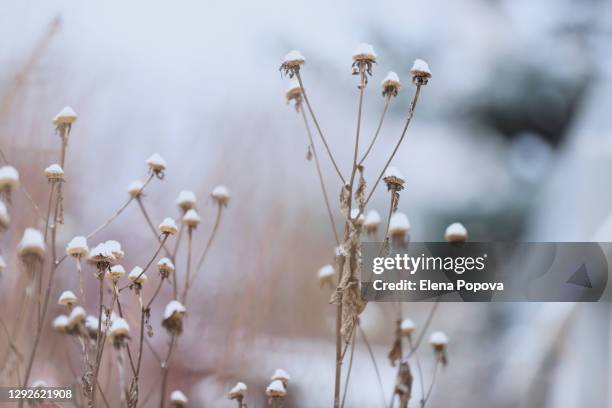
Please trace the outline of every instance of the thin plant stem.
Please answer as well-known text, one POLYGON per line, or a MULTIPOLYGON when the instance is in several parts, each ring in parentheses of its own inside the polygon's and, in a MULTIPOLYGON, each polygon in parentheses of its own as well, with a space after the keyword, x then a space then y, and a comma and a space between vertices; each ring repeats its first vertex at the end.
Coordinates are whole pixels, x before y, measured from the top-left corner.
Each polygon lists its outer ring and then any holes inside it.
POLYGON ((410 105, 407 118, 402 132, 400 137, 391 155, 387 161, 385 165, 381 171, 375 183, 365 201, 364 208, 370 200, 385 172, 393 159, 399 148, 406 134, 408 128, 414 115, 414 112, 417 104, 421 89, 421 85, 417 85, 415 93, 410 105))
POLYGON ((421 343, 424 338, 426 332, 433 319, 435 313, 439 304, 440 297, 437 297, 435 302, 432 308, 429 313, 425 324, 422 329, 420 334, 415 343, 414 347, 412 347, 407 357, 410 358, 413 353, 417 350, 421 343))
POLYGON ((161 394, 160 399, 160 403, 159 407, 164 408, 164 404, 166 395, 167 381, 170 360, 174 349, 176 344, 176 335, 172 333, 170 343, 166 357, 161 365, 162 375, 161 394))
MULTIPOLYGON (((163 235, 163 239, 162 239, 158 248, 143 270, 142 271, 134 280, 135 281, 139 280, 145 272, 149 269, 161 250, 164 246, 165 243, 168 238, 169 234, 165 233, 163 235)), ((130 286, 126 284, 126 285, 119 289, 120 292, 129 287, 130 286)))
POLYGON ((386 406, 384 388, 382 380, 378 366, 371 346, 367 338, 366 334, 360 324, 358 327, 362 336, 364 343, 365 344, 374 367, 375 372, 378 381, 382 399, 383 407, 386 406))
MULTIPOLYGON (((45 222, 45 218, 40 209, 34 200, 31 195, 23 184, 20 184, 19 187, 22 192, 28 201, 32 206, 36 213, 38 218, 45 222)), ((7 159, 5 154, 1 148, 0 149, 0 157, 6 165, 10 165, 10 163, 7 159)))
POLYGON ((98 384, 98 375, 101 363, 100 356, 100 350, 103 346, 105 341, 105 336, 102 331, 102 318, 104 310, 104 275, 105 271, 100 266, 98 271, 99 289, 99 305, 98 324, 96 342, 95 353, 96 357, 94 369, 94 374, 90 399, 89 406, 95 406, 96 389, 98 384))
POLYGON ((382 113, 374 136, 366 151, 363 155, 358 164, 362 165, 368 155, 373 147, 377 139, 382 128, 383 123, 390 104, 391 97, 390 93, 385 96, 385 101, 382 113))
POLYGON ((350 377, 352 370, 353 365, 355 348, 356 344, 356 334, 354 334, 353 337, 351 344, 351 351, 349 359, 349 364, 346 375, 343 394, 341 402, 341 408, 343 408, 346 400, 347 393, 349 386, 350 377))
POLYGON ((189 286, 192 286, 201 271, 202 267, 213 241, 216 236, 220 223, 222 212, 222 206, 223 205, 219 204, 215 221, 211 234, 208 240, 204 250, 202 254, 199 259, 194 272, 193 277, 189 283, 189 286))
MULTIPOLYGON (((421 395, 424 400, 425 394, 425 388, 423 376, 423 372, 419 357, 417 352, 414 352, 414 358, 416 363, 418 376, 419 376, 419 379, 421 391, 421 395)), ((409 346, 411 350, 415 347, 413 347, 412 336, 408 336, 409 346)))
POLYGON ((322 132, 318 122, 311 106, 303 84, 303 82, 299 71, 295 71, 295 75, 298 80, 304 100, 312 118, 319 135, 326 149, 330 159, 343 185, 347 183, 346 182, 335 160, 327 142, 322 132))
POLYGON ((86 304, 86 300, 84 288, 82 272, 81 257, 79 256, 77 257, 76 258, 76 265, 79 282, 80 295, 82 304, 86 304))
POLYGON ((437 376, 438 366, 440 365, 440 361, 437 359, 435 363, 431 382, 426 395, 425 396, 421 401, 421 408, 424 408, 427 402, 431 395, 437 376))
POLYGON ((334 237, 337 246, 341 245, 340 244, 338 234, 336 230, 333 214, 324 181, 317 152, 314 144, 311 131, 309 126, 305 112, 302 106, 300 106, 299 110, 303 119, 306 130, 308 137, 309 143, 312 150, 313 155, 321 189, 328 214, 330 224, 334 237))
MULTIPOLYGON (((161 239, 158 233, 158 231, 153 224, 149 215, 145 208, 140 195, 136 197, 137 202, 146 221, 149 227, 153 233, 156 237, 157 241, 161 243, 161 239)), ((173 258, 171 253, 165 245, 163 245, 163 248, 167 256, 171 258, 174 263, 174 258, 173 258)))
POLYGON ((56 183, 52 181, 49 195, 47 209, 47 213, 45 219, 44 241, 47 242, 47 239, 50 222, 51 214, 53 206, 52 203, 53 198, 53 194, 55 190, 56 183))
POLYGON ((192 257, 192 246, 193 228, 189 226, 188 231, 188 248, 187 261, 186 274, 185 285, 182 297, 183 304, 187 304, 187 297, 190 285, 189 286, 190 280, 191 269, 192 257))

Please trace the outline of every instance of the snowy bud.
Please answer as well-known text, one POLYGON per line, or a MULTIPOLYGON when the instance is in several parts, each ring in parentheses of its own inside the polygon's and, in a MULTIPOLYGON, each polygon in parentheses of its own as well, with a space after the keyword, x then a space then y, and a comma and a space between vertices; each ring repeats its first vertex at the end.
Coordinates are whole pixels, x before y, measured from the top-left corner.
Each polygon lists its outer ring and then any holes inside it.
POLYGON ((143 284, 147 281, 148 277, 143 273, 143 269, 141 267, 137 266, 132 269, 132 270, 128 276, 128 279, 134 283, 142 285, 143 284))
POLYGON ((369 210, 365 218, 364 225, 367 233, 371 235, 375 235, 381 223, 381 217, 379 213, 375 210, 369 210))
POLYGON ((232 400, 237 400, 241 401, 245 397, 247 392, 247 385, 241 382, 239 382, 229 391, 228 396, 228 398, 232 400))
POLYGON ((66 248, 66 254, 73 257, 77 258, 81 257, 85 257, 89 254, 89 249, 87 243, 86 237, 80 236, 76 236, 69 242, 66 248))
POLYGON ((49 182, 64 181, 64 172, 60 165, 56 164, 51 164, 53 165, 48 166, 44 171, 46 177, 49 182))
POLYGON ((183 224, 184 224, 191 228, 196 228, 199 224, 201 220, 200 217, 195 209, 189 209, 185 214, 182 219, 183 224))
POLYGON ((180 335, 183 329, 183 318, 186 312, 185 306, 176 300, 172 300, 167 304, 165 308, 163 317, 162 324, 170 333, 180 335))
POLYGON ((295 69, 299 69, 299 67, 305 63, 305 58, 298 50, 293 50, 285 55, 281 68, 283 70, 295 69))
POLYGON ((170 395, 170 402, 173 407, 174 408, 184 407, 187 404, 188 400, 186 396, 183 392, 179 390, 174 390, 170 395))
POLYGON ((361 43, 363 44, 359 44, 352 57, 353 61, 375 62, 377 57, 371 44, 361 43))
POLYGON ((87 331, 91 338, 96 338, 97 336, 99 321, 97 317, 92 315, 90 315, 86 317, 85 322, 85 327, 87 331))
POLYGON ((441 362, 444 367, 447 363, 447 359, 446 350, 448 343, 448 338, 446 334, 440 331, 436 331, 430 335, 429 342, 433 349, 439 362, 441 362))
POLYGON ((173 218, 167 217, 162 222, 158 227, 161 233, 172 235, 178 232, 178 228, 173 218))
POLYGON ((275 380, 270 383, 266 389, 266 394, 268 397, 275 398, 281 398, 285 397, 287 393, 285 387, 281 381, 279 380, 275 380))
POLYGON ((110 335, 113 341, 113 345, 117 348, 121 347, 129 337, 130 330, 129 325, 126 320, 120 317, 114 317, 112 321, 110 328, 110 335))
POLYGON ((150 170, 156 173, 160 173, 164 171, 166 169, 167 165, 165 160, 157 153, 155 153, 149 157, 146 161, 147 166, 151 169, 150 170))
POLYGON ((356 225, 359 226, 363 225, 365 218, 362 212, 360 215, 360 210, 357 208, 353 208, 351 211, 350 216, 351 220, 353 220, 356 225))
POLYGON ((101 243, 96 246, 90 251, 89 258, 91 262, 100 263, 113 263, 116 259, 110 247, 105 243, 101 243))
POLYGON ((64 315, 59 315, 53 320, 52 325, 53 329, 54 329, 60 332, 65 332, 67 329, 69 324, 69 320, 68 316, 64 315))
POLYGON ((394 191, 401 191, 404 187, 404 183, 405 181, 403 176, 399 170, 395 167, 388 167, 385 172, 383 179, 387 186, 389 191, 393 190, 394 191))
POLYGON ((230 193, 228 189, 225 185, 217 185, 213 190, 211 194, 213 201, 219 205, 226 207, 229 202, 230 198, 230 193))
POLYGON ((78 118, 78 116, 74 110, 70 106, 66 106, 55 116, 52 122, 56 126, 60 125, 71 124, 75 122, 78 118))
POLYGON ((333 279, 335 274, 335 270, 333 266, 329 264, 328 264, 319 269, 317 275, 321 287, 327 284, 334 286, 333 285, 333 279))
POLYGON ((196 197, 193 191, 187 190, 182 190, 179 194, 175 202, 184 212, 195 207, 196 203, 196 197))
POLYGON ((462 242, 466 241, 468 237, 468 233, 465 227, 459 222, 451 223, 446 229, 445 234, 445 239, 449 242, 462 242))
POLYGON ((121 244, 117 241, 113 240, 109 240, 105 242, 106 247, 111 251, 114 257, 118 260, 123 258, 125 254, 122 249, 121 244))
POLYGON ((144 184, 139 180, 135 180, 129 184, 127 189, 128 193, 131 197, 135 198, 141 195, 144 187, 144 184))
POLYGON ((175 267, 171 260, 167 258, 163 258, 159 260, 157 265, 161 276, 163 277, 161 278, 166 278, 170 275, 168 274, 174 273, 175 269, 175 267))
POLYGON ((397 96, 397 95, 401 88, 401 84, 398 75, 391 70, 383 80, 381 84, 382 90, 382 95, 385 96, 397 96))
POLYGON ((275 370, 274 374, 272 375, 271 380, 278 380, 282 382, 285 386, 287 385, 290 379, 290 377, 288 373, 284 370, 279 368, 275 370))
POLYGON ((75 303, 76 303, 77 299, 76 295, 71 291, 64 291, 60 296, 58 300, 58 304, 66 306, 69 306, 75 303))
POLYGON ((417 85, 426 85, 431 77, 432 76, 428 63, 420 59, 415 59, 413 66, 410 71, 413 78, 413 82, 417 85))
POLYGON ((72 310, 69 317, 69 327, 73 328, 74 327, 80 323, 84 322, 86 318, 86 313, 84 309, 80 306, 75 306, 72 310))
POLYGON ((400 327, 400 332, 402 336, 409 336, 413 333, 416 328, 414 321, 408 318, 401 320, 400 327))
POLYGON ((112 281, 116 283, 118 280, 126 274, 126 272, 123 266, 121 265, 115 265, 110 268, 110 270, 106 272, 106 277, 112 281))
POLYGON ((35 229, 31 228, 26 228, 23 236, 18 246, 18 252, 20 256, 25 262, 26 258, 31 259, 36 259, 41 260, 44 256, 46 248, 43 236, 41 232, 35 229))
POLYGON ((389 224, 389 234, 393 237, 403 238, 407 234, 409 233, 410 229, 410 225, 409 221, 407 217, 404 213, 399 212, 395 212, 391 217, 389 224))

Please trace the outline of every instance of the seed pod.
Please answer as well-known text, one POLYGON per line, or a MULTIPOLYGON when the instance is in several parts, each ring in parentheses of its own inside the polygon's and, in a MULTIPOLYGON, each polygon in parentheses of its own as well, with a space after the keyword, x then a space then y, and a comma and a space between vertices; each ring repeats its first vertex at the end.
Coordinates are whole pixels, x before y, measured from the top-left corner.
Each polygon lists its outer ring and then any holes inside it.
POLYGON ((158 261, 157 266, 158 264, 158 269, 162 278, 168 278, 169 275, 175 271, 175 267, 171 260, 167 258, 163 258, 158 261))
POLYGON ((194 192, 189 190, 182 190, 179 194, 175 202, 184 212, 195 207, 196 203, 196 197, 194 192))
POLYGON ((280 380, 275 380, 270 383, 266 389, 266 394, 268 397, 275 398, 283 398, 286 396, 287 392, 283 384, 280 380))
POLYGON ((64 181, 64 172, 60 165, 56 164, 52 164, 45 169, 44 172, 49 182, 60 182, 64 181))
POLYGON ((172 407, 175 408, 184 407, 188 402, 188 400, 186 396, 182 391, 178 390, 174 390, 170 395, 170 402, 172 407))
POLYGON ((58 300, 58 304, 66 306, 72 306, 72 304, 76 303, 77 299, 76 295, 71 291, 67 290, 69 291, 63 291, 58 300))
POLYGON ((362 62, 368 62, 372 63, 375 62, 377 57, 371 44, 362 43, 358 45, 358 46, 352 57, 353 61, 362 62))
POLYGON ((170 334, 181 335, 183 328, 183 318, 186 312, 185 306, 176 300, 171 300, 166 306, 163 317, 162 324, 170 334))
POLYGON ((157 174, 161 174, 166 169, 167 165, 165 160, 157 153, 155 153, 149 157, 146 161, 147 166, 151 169, 150 170, 157 174))
POLYGON ((468 237, 468 233, 466 228, 460 222, 456 222, 451 224, 446 228, 445 233, 445 239, 449 242, 462 242, 466 241, 468 237))
POLYGON ((197 228, 201 220, 200 217, 195 209, 189 209, 185 214, 182 219, 183 224, 184 224, 191 228, 197 228))
POLYGON ((400 334, 405 337, 409 337, 414 331, 416 329, 416 325, 412 319, 406 318, 401 321, 400 326, 400 334))
POLYGON ((299 71, 301 65, 305 64, 305 58, 298 50, 294 50, 286 54, 280 68, 280 70, 283 74, 287 75, 292 78, 295 74, 295 72, 299 71))
POLYGON ((66 248, 66 254, 75 258, 87 257, 89 253, 89 249, 87 243, 86 237, 80 236, 76 236, 69 242, 66 248))
POLYGON ((396 97, 401 88, 401 84, 398 76, 394 71, 390 71, 381 83, 382 91, 382 96, 391 96, 396 97))
POLYGON ((125 276, 126 272, 123 266, 121 265, 115 265, 110 268, 110 270, 106 272, 106 277, 115 283, 117 283, 120 278, 124 276, 125 276))
POLYGON ((247 384, 241 383, 243 382, 239 382, 229 391, 228 396, 228 398, 232 400, 237 400, 242 401, 242 400, 246 395, 248 389, 246 385, 247 384))
POLYGON ((18 252, 20 257, 25 261, 31 259, 38 260, 42 260, 46 251, 46 247, 43 236, 41 232, 35 229, 31 228, 26 228, 23 236, 18 246, 18 252))
POLYGON ((317 275, 319 282, 322 288, 325 285, 329 285, 333 287, 333 282, 335 274, 335 270, 333 266, 329 264, 328 264, 319 269, 317 275))
POLYGON ((135 180, 129 184, 127 190, 129 195, 134 198, 139 197, 142 193, 142 189, 144 188, 144 184, 139 180, 135 180))
POLYGON ((132 269, 132 270, 128 276, 128 279, 134 283, 141 285, 142 285, 147 281, 148 277, 143 273, 143 269, 141 267, 137 266, 132 269))
POLYGON ((432 75, 429 67, 427 63, 421 59, 415 59, 413 66, 410 71, 413 78, 413 82, 417 85, 426 85, 431 77, 432 75))
POLYGON ((213 190, 211 194, 211 196, 216 204, 226 207, 228 205, 230 198, 230 193, 228 189, 225 185, 217 185, 213 190))
POLYGON ((122 249, 121 244, 117 241, 113 240, 109 240, 104 243, 107 247, 112 253, 114 257, 118 260, 122 259, 123 258, 125 254, 122 249))
POLYGON ((78 118, 78 116, 74 110, 70 106, 66 106, 54 117, 52 123, 57 126, 61 125, 65 125, 74 123, 78 118))
POLYGON ((399 170, 395 167, 388 167, 386 171, 383 179, 385 182, 389 191, 401 191, 404 187, 405 180, 403 176, 399 170))
POLYGON ((178 228, 173 218, 167 217, 162 222, 158 227, 161 233, 172 235, 178 232, 178 228))

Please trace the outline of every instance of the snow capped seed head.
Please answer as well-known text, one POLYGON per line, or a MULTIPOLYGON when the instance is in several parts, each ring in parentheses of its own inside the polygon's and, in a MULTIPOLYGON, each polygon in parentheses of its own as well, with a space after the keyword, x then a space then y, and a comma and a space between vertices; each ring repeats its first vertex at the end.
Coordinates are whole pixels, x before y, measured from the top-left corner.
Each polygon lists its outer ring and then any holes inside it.
POLYGON ((18 250, 20 257, 25 260, 25 258, 32 258, 42 260, 45 253, 46 247, 43 236, 41 232, 35 229, 31 228, 26 228, 23 236, 21 241, 18 246, 18 250))
POLYGON ((368 234, 372 235, 376 233, 381 223, 381 217, 379 213, 375 210, 369 210, 365 218, 364 225, 368 234))
POLYGON ((365 215, 364 217, 363 213, 359 215, 360 211, 358 208, 352 208, 350 216, 351 220, 353 220, 355 224, 359 226, 363 225, 363 224, 365 220, 365 215))
POLYGON ((141 285, 145 283, 147 281, 148 277, 143 273, 143 269, 141 267, 137 266, 132 269, 132 270, 128 276, 128 279, 134 283, 140 284, 141 285))
POLYGON ((0 274, 3 273, 7 266, 6 262, 3 257, 3 256, 0 255, 0 274))
POLYGON ((288 373, 284 370, 279 368, 275 370, 274 374, 272 375, 271 380, 279 380, 286 386, 290 379, 290 377, 288 373))
POLYGON ((414 321, 408 318, 401 320, 400 327, 400 331, 402 336, 410 336, 414 331, 416 328, 414 321))
POLYGON ((445 239, 449 242, 462 242, 466 241, 468 237, 468 233, 466 228, 460 222, 456 222, 451 224, 446 228, 445 233, 445 239))
POLYGON ((245 397, 247 392, 247 385, 241 382, 239 382, 229 391, 228 396, 228 398, 232 400, 240 400, 240 401, 245 397))
POLYGON ((85 257, 89 254, 89 250, 87 242, 86 237, 80 236, 76 236, 67 244, 66 251, 67 255, 77 258, 81 257, 85 257))
POLYGON ((322 267, 318 270, 317 277, 321 286, 321 287, 327 284, 334 286, 333 285, 333 279, 335 274, 335 270, 333 266, 329 264, 322 267))
POLYGON ((183 318, 186 312, 185 306, 176 300, 172 300, 166 305, 163 316, 162 324, 170 333, 179 335, 182 333, 183 325, 183 318))
POLYGON ((160 223, 159 227, 158 227, 161 233, 172 235, 178 232, 178 228, 173 218, 167 217, 160 223))
POLYGON ((74 110, 70 106, 66 106, 55 116, 52 122, 55 126, 70 124, 74 123, 78 118, 78 116, 74 110))
POLYGON ((110 270, 106 272, 106 277, 112 281, 116 283, 118 280, 126 274, 126 272, 123 266, 121 265, 115 265, 110 268, 110 270))
POLYGON ((111 251, 114 257, 118 260, 123 258, 125 254, 122 250, 121 244, 117 241, 113 240, 109 240, 105 242, 106 247, 111 251))
POLYGON ((144 184, 139 180, 135 180, 129 184, 127 189, 128 193, 131 197, 135 198, 141 195, 142 193, 142 189, 144 188, 144 184))
POLYGON ((189 209, 185 214, 182 219, 183 224, 184 224, 191 228, 196 228, 199 224, 201 220, 200 217, 195 209, 189 209))
POLYGON ((19 174, 15 168, 9 165, 0 167, 0 188, 7 188, 5 187, 16 188, 19 184, 19 174))
POLYGON ((157 153, 155 153, 149 157, 146 161, 147 166, 151 169, 150 170, 157 174, 161 173, 166 169, 167 165, 165 160, 157 153))
POLYGON ((170 275, 168 274, 174 273, 175 269, 175 267, 171 260, 167 258, 162 258, 157 263, 160 274, 162 278, 166 278, 170 275))
POLYGON ((120 347, 124 344, 125 340, 129 339, 129 332, 130 330, 129 325, 126 320, 120 317, 114 317, 112 321, 110 328, 110 335, 113 341, 113 345, 117 348, 120 347))
POLYGON ((101 243, 96 246, 90 251, 90 261, 97 263, 113 263, 116 259, 111 248, 105 243, 101 243))
POLYGON ((64 172, 60 165, 56 164, 52 164, 45 169, 44 172, 49 182, 56 181, 64 181, 64 172))
POLYGON ((446 347, 449 341, 447 336, 444 332, 440 331, 436 331, 431 334, 429 338, 429 342, 434 349, 442 349, 446 347))
POLYGON ((281 381, 279 380, 275 380, 270 383, 266 389, 266 394, 268 397, 275 398, 281 398, 285 397, 287 393, 285 387, 281 381))
POLYGON ((399 170, 395 167, 388 167, 386 171, 383 179, 387 186, 389 191, 401 191, 404 187, 404 183, 405 181, 403 176, 399 170))
POLYGON ((196 197, 194 192, 190 190, 182 190, 179 194, 175 202, 184 212, 195 207, 196 203, 196 197))
POLYGON ((381 83, 382 91, 382 96, 391 96, 396 97, 401 88, 401 84, 398 76, 394 71, 390 71, 381 83))
POLYGON ((86 313, 84 309, 80 306, 75 306, 72 310, 69 316, 69 327, 74 327, 80 323, 84 322, 86 318, 86 313))
POLYGON ((98 328, 98 324, 99 322, 97 317, 92 315, 90 315, 86 317, 85 322, 85 327, 88 332, 90 336, 95 338, 97 335, 98 328))
POLYGON ((357 47, 352 57, 353 61, 362 61, 375 62, 377 57, 375 53, 372 45, 364 43, 360 43, 357 47))
POLYGON ((182 391, 178 390, 174 390, 170 395, 170 403, 175 407, 182 407, 186 405, 188 401, 188 400, 186 396, 182 391))
POLYGON ((296 101, 296 105, 300 103, 301 102, 302 94, 301 88, 298 80, 296 79, 292 79, 286 92, 286 99, 288 104, 292 101, 296 101))
POLYGON ((399 212, 395 212, 391 217, 389 225, 389 234, 393 236, 395 235, 400 236, 405 236, 410 230, 410 225, 409 221, 407 217, 404 213, 399 212))
POLYGON ((0 200, 0 229, 7 229, 10 223, 10 217, 8 213, 8 210, 6 206, 3 201, 0 200))
POLYGON ((299 71, 301 65, 305 64, 305 58, 298 50, 293 50, 286 54, 280 68, 280 70, 283 74, 288 75, 291 79, 295 74, 295 72, 299 71))
POLYGON ((48 383, 45 381, 40 379, 38 380, 33 381, 31 387, 34 388, 43 388, 48 387, 48 383))
POLYGON ((64 291, 60 296, 58 300, 58 304, 68 306, 73 304, 76 303, 77 299, 76 295, 71 291, 64 291))
POLYGON ((410 71, 413 78, 413 82, 417 85, 426 85, 428 82, 432 75, 430 69, 428 65, 424 60, 420 59, 415 59, 413 66, 410 71))
POLYGON ((64 315, 59 315, 53 320, 52 325, 53 329, 54 329, 60 332, 65 332, 69 324, 69 320, 68 316, 64 315))
POLYGON ((217 185, 213 190, 211 194, 213 201, 219 205, 226 207, 229 202, 230 198, 230 193, 228 189, 225 185, 217 185))

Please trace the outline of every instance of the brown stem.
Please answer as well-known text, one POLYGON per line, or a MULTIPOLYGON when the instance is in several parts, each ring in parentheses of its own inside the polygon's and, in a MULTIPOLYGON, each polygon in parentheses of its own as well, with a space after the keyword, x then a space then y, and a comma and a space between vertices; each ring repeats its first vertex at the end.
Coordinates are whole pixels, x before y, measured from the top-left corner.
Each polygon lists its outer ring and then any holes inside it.
POLYGON ((351 351, 349 359, 349 365, 347 371, 344 387, 344 390, 341 403, 341 408, 343 408, 345 403, 349 385, 350 377, 352 369, 354 357, 355 345, 356 340, 356 336, 354 333, 353 338, 353 339, 351 343, 351 351))
POLYGON ((438 367, 440 363, 439 359, 436 359, 432 376, 432 379, 428 390, 426 395, 425 396, 421 401, 421 408, 425 407, 426 403, 431 395, 436 380, 437 370, 438 372, 438 367))
POLYGON ((192 279, 189 283, 190 287, 194 283, 201 270, 203 264, 214 239, 217 233, 221 218, 222 210, 222 205, 219 204, 214 226, 208 241, 202 254, 200 257, 195 270, 194 275, 192 279))
MULTIPOLYGON (((145 208, 140 195, 136 197, 137 202, 142 213, 145 218, 148 225, 151 230, 159 243, 161 243, 161 239, 158 231, 152 222, 150 217, 148 213, 145 208)), ((174 262, 174 259, 172 254, 164 244, 163 248, 167 256, 174 262)))
POLYGON ((379 385, 380 390, 383 404, 381 405, 386 407, 384 387, 378 366, 372 349, 365 332, 359 323, 358 326, 364 342, 366 346, 371 360, 373 364, 379 385))
MULTIPOLYGON (((185 304, 187 303, 187 297, 190 286, 191 263, 192 253, 192 244, 193 228, 189 227, 188 230, 188 246, 187 263, 186 274, 185 285, 182 297, 182 303, 185 304)), ((208 249, 208 245, 207 247, 206 251, 208 249)))
POLYGON ((176 335, 172 333, 170 343, 166 357, 161 365, 162 375, 161 393, 160 402, 160 408, 164 407, 165 398, 166 396, 167 380, 169 368, 170 359, 172 355, 176 341, 176 335))
POLYGON ((362 165, 368 155, 373 147, 378 137, 380 132, 387 112, 390 104, 391 97, 390 93, 385 96, 385 101, 383 111, 373 138, 365 153, 359 161, 359 165, 362 165))

